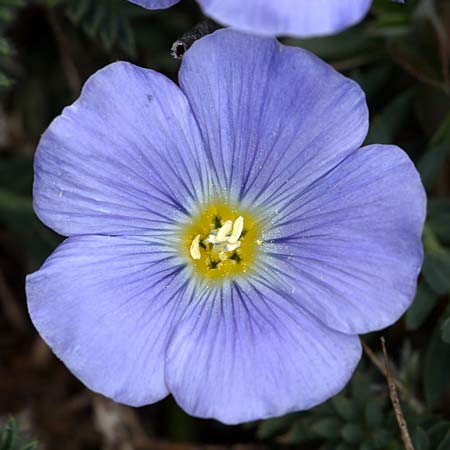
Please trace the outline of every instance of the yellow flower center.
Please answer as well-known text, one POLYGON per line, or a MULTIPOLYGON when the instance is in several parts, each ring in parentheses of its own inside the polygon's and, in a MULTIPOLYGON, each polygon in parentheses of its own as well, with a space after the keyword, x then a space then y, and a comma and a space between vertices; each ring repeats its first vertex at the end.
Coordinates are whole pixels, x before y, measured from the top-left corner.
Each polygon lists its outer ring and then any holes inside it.
POLYGON ((223 202, 216 202, 207 206, 188 226, 183 239, 186 255, 199 275, 207 278, 216 280, 248 272, 250 270, 257 252, 257 247, 261 244, 259 227, 256 218, 246 211, 242 211, 223 202))

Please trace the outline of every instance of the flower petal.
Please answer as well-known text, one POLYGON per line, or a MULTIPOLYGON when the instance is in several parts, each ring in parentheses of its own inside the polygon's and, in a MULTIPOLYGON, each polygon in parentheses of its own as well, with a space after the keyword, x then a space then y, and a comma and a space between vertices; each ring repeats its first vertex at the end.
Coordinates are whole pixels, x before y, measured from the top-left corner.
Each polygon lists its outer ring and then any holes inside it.
POLYGON ((286 295, 259 281, 254 283, 241 280, 226 284, 221 288, 208 289, 203 296, 190 304, 176 327, 169 344, 166 365, 166 381, 170 391, 182 408, 192 415, 207 418, 214 418, 228 424, 232 424, 275 416, 312 407, 324 401, 342 389, 349 379, 361 355, 359 337, 346 335, 329 329, 299 307, 286 295))
POLYGON ((198 0, 205 13, 223 24, 231 26, 247 31, 266 34, 277 34, 301 37, 308 37, 336 33, 362 20, 369 10, 371 0, 248 0, 198 0))
POLYGON ((310 53, 301 49, 282 46, 275 39, 251 36, 231 30, 220 30, 195 43, 184 57, 180 73, 180 83, 191 104, 207 146, 214 182, 218 191, 228 193, 232 199, 250 207, 268 207, 288 192, 304 189, 331 169, 362 144, 367 132, 368 114, 364 94, 357 84, 338 73, 328 65, 310 53))
POLYGON ((102 69, 88 80, 79 99, 54 120, 41 139, 35 161, 34 207, 41 220, 62 235, 97 234, 115 235, 147 233, 173 222, 175 218, 187 215, 190 205, 197 204, 205 189, 204 180, 206 176, 203 146, 196 123, 185 96, 175 84, 160 74, 125 63, 119 62, 102 69))
POLYGON ((294 290, 298 302, 331 328, 347 333, 365 333, 383 328, 397 321, 412 302, 423 257, 421 237, 426 210, 426 196, 418 174, 412 162, 401 149, 391 146, 374 145, 356 151, 332 171, 320 179, 307 192, 302 192, 279 205, 279 213, 265 237, 266 269, 280 284, 294 290))
POLYGON ((169 7, 179 2, 181 0, 129 0, 130 2, 148 9, 164 9, 169 7))
POLYGON ((189 284, 182 265, 164 247, 145 238, 132 238, 96 236, 71 237, 58 247, 42 268, 27 278, 27 294, 29 311, 34 324, 45 341, 74 374, 91 389, 125 404, 139 406, 155 402, 168 394, 164 378, 164 364, 166 341, 179 300, 189 284))

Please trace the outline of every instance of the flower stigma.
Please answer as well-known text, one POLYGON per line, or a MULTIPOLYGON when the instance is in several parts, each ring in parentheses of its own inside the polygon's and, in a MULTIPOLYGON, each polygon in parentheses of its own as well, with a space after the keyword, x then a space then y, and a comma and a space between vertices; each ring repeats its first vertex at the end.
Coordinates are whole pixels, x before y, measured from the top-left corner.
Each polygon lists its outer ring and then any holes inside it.
POLYGON ((209 279, 219 279, 248 272, 255 258, 256 248, 261 242, 258 223, 251 214, 241 211, 226 204, 217 202, 208 206, 190 223, 184 239, 188 257, 198 274, 209 279))

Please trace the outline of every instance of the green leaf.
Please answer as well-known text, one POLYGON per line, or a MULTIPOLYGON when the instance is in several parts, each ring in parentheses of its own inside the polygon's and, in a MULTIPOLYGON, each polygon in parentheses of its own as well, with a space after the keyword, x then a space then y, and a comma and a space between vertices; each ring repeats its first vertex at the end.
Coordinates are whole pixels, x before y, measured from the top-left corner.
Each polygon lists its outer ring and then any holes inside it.
POLYGON ((283 416, 265 420, 260 423, 257 430, 257 435, 258 439, 267 439, 279 434, 284 431, 290 426, 297 416, 296 414, 289 414, 284 416, 283 416))
POLYGON ((420 327, 432 311, 438 300, 438 296, 434 290, 426 282, 422 282, 418 287, 415 299, 412 305, 406 313, 406 328, 409 330, 414 330, 420 327))
POLYGON ((20 448, 19 450, 33 450, 37 448, 38 444, 38 442, 37 441, 33 441, 29 443, 20 448))
POLYGON ((332 398, 331 402, 338 415, 343 419, 347 421, 350 421, 356 418, 357 412, 354 408, 352 402, 347 398, 341 395, 339 395, 332 398))
POLYGON ((34 212, 31 199, 26 197, 9 192, 0 188, 0 223, 7 227, 18 240, 18 244, 23 246, 23 250, 27 251, 36 265, 41 264, 43 261, 59 243, 60 239, 57 235, 40 223, 34 212))
POLYGON ((368 135, 365 142, 366 145, 371 144, 391 144, 395 139, 400 130, 402 129, 409 119, 409 116, 412 109, 415 91, 414 89, 410 89, 403 92, 392 100, 380 115, 376 115, 372 120, 368 135))
POLYGON ((444 25, 441 17, 436 10, 434 1, 421 1, 408 24, 409 31, 396 39, 392 39, 389 44, 389 50, 391 55, 405 70, 418 79, 427 83, 441 88, 446 91, 448 90, 449 70, 447 56, 447 39, 444 25))
POLYGON ((360 445, 359 450, 376 450, 376 449, 373 444, 374 443, 368 442, 364 442, 360 445))
POLYGON ((437 294, 443 295, 450 291, 450 252, 444 247, 440 243, 428 224, 426 224, 423 233, 423 239, 425 251, 425 254, 422 272, 426 280, 437 294))
POLYGON ((13 159, 4 160, 0 159, 0 190, 7 190, 19 194, 24 194, 29 195, 32 189, 33 177, 33 160, 30 158, 23 158, 17 157, 13 159))
POLYGON ((445 392, 450 386, 450 345, 443 342, 441 338, 440 327, 436 327, 431 337, 427 351, 425 360, 424 379, 424 388, 426 401, 429 407, 433 407, 442 399, 445 392))
POLYGON ((450 429, 444 438, 437 449, 438 450, 449 450, 450 448, 450 429))
POLYGON ((341 434, 343 438, 347 443, 354 444, 358 443, 362 441, 364 437, 364 433, 360 425, 352 423, 348 423, 342 428, 341 433, 341 434))
POLYGON ((415 431, 412 438, 413 444, 415 450, 432 450, 430 446, 430 440, 426 432, 421 428, 420 428, 415 431))
POLYGON ((443 199, 429 199, 427 209, 428 210, 427 217, 427 221, 433 232, 439 239, 445 243, 450 243, 450 200, 442 198, 443 199))
POLYGON ((417 164, 417 169, 421 175, 422 181, 427 189, 431 189, 435 183, 442 169, 444 163, 450 155, 450 114, 448 114, 432 138, 428 149, 420 159, 417 164))
POLYGON ((14 419, 10 418, 7 423, 5 427, 1 430, 0 441, 0 450, 14 450, 14 446, 16 441, 17 431, 17 425, 14 419))
POLYGON ((338 419, 334 418, 325 418, 316 422, 312 427, 312 431, 320 437, 324 438, 328 440, 337 440, 339 436, 339 431, 341 427, 341 423, 338 419))
POLYGON ((0 450, 34 450, 38 445, 37 441, 28 442, 24 444, 25 439, 20 433, 15 419, 11 417, 3 427, 0 427, 0 450))
POLYGON ((345 61, 357 60, 360 61, 365 61, 379 57, 379 52, 376 47, 367 34, 363 32, 363 27, 360 25, 347 30, 334 36, 328 36, 301 40, 297 39, 286 39, 285 42, 289 45, 296 45, 312 52, 321 58, 339 65, 345 64, 345 61))
POLYGON ((367 404, 365 410, 365 420, 368 428, 372 430, 380 427, 384 420, 384 411, 383 404, 377 399, 371 399, 367 404))
POLYGON ((450 252, 443 248, 442 250, 430 252, 429 250, 425 254, 422 272, 427 281, 438 294, 443 295, 450 292, 450 252))
POLYGON ((444 320, 444 321, 441 327, 441 333, 442 339, 445 343, 450 344, 450 316, 444 320))
POLYGON ((136 56, 136 47, 134 31, 130 23, 131 19, 136 15, 136 11, 143 15, 148 13, 144 8, 139 9, 128 2, 120 0, 66 0, 65 5, 65 12, 75 25, 79 25, 91 39, 100 41, 106 50, 110 51, 115 46, 119 47, 132 57, 136 56))
POLYGON ((417 168, 421 176, 422 182, 427 189, 431 189, 434 185, 438 176, 442 169, 443 165, 450 155, 450 145, 445 142, 437 145, 427 150, 423 156, 419 160, 417 164, 417 168))
POLYGON ((373 434, 373 442, 376 449, 382 450, 386 449, 387 446, 391 439, 391 432, 386 429, 378 429, 380 430, 376 430, 373 434))
POLYGON ((335 450, 352 450, 352 448, 346 444, 342 443, 340 444, 336 447, 335 446, 335 450))
POLYGON ((432 448, 437 448, 443 440, 445 440, 447 434, 450 433, 450 422, 446 421, 440 421, 429 428, 427 432, 431 443, 432 448))
POLYGON ((12 76, 14 64, 13 58, 14 54, 14 50, 11 44, 6 39, 4 36, 5 29, 13 20, 21 7, 25 6, 25 0, 2 0, 0 3, 0 94, 6 92, 13 84, 13 80, 12 76))

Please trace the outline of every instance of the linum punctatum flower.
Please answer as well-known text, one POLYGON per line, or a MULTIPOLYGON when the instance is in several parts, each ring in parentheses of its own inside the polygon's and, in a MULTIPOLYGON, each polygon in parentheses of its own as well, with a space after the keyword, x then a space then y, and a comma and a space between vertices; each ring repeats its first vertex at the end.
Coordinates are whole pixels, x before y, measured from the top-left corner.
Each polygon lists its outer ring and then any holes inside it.
POLYGON ((397 147, 377 145, 360 148, 369 127, 365 96, 357 85, 305 50, 280 45, 275 39, 247 35, 231 30, 221 30, 196 42, 184 57, 179 74, 180 88, 161 74, 120 61, 94 74, 85 85, 80 98, 49 126, 40 143, 35 158, 34 206, 42 221, 67 238, 37 272, 27 277, 27 293, 30 316, 42 337, 70 370, 91 389, 128 405, 139 406, 156 402, 170 393, 189 414, 233 424, 313 407, 343 389, 362 355, 358 334, 384 328, 397 320, 412 302, 422 261, 421 233, 425 214, 425 196, 418 174, 406 154, 397 147))
MULTIPOLYGON (((205 14, 225 25, 234 27, 242 30, 260 34, 284 35, 302 37, 309 37, 336 33, 361 21, 366 15, 373 0, 236 0, 197 0, 205 14)), ((129 0, 131 2, 149 9, 163 9, 172 6, 181 0, 129 0)), ((394 0, 398 3, 404 3, 404 0, 394 0)))

